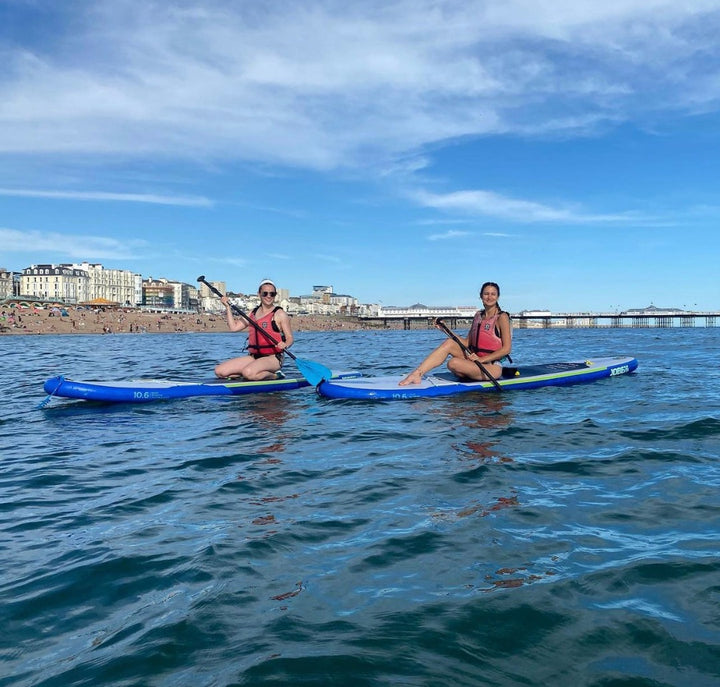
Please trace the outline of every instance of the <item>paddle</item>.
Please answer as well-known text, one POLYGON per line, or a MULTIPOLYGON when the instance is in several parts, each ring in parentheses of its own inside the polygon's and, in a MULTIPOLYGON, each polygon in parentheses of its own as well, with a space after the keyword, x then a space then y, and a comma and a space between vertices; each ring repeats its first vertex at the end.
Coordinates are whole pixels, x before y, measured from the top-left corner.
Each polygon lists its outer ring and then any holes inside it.
MULTIPOLYGON (((323 381, 329 380, 332 376, 332 370, 319 363, 300 359, 287 349, 283 351, 288 354, 295 362, 302 375, 315 387, 323 381)), ((235 305, 230 302, 230 306, 234 313, 242 317, 271 343, 276 346, 278 341, 262 328, 251 318, 235 305)), ((223 294, 216 288, 206 280, 204 275, 197 277, 197 281, 206 285, 213 293, 222 298, 223 294)))
MULTIPOLYGON (((435 322, 439 328, 441 328, 455 343, 459 345, 463 352, 469 355, 473 353, 470 350, 444 323, 441 318, 436 318, 435 322)), ((480 361, 474 360, 475 363, 492 383, 498 391, 502 391, 502 387, 498 382, 488 371, 480 361)))

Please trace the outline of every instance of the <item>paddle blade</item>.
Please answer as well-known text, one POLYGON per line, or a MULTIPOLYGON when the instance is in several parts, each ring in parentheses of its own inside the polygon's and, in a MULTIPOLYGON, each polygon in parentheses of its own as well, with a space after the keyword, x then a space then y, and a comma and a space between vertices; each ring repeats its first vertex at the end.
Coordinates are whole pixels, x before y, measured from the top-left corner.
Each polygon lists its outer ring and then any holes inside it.
POLYGON ((295 361, 297 367, 300 372, 311 385, 316 386, 322 381, 331 379, 332 375, 332 371, 328 368, 321 364, 313 361, 309 361, 296 358, 295 361))

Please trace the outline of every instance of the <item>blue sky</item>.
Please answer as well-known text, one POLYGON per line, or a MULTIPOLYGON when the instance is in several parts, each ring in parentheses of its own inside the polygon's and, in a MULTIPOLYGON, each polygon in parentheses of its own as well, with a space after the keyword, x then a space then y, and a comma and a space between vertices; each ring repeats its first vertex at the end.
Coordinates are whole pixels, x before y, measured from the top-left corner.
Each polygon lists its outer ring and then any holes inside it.
POLYGON ((81 0, 54 3, 31 0, 0 0, 0 245, 0 266, 16 271, 35 263, 87 261, 192 283, 201 273, 235 291, 252 292, 266 275, 298 296, 323 283, 369 304, 475 305, 482 281, 500 282, 504 309, 613 310, 647 305, 720 310, 719 254, 720 181, 720 0, 542 0, 224 1, 81 0))

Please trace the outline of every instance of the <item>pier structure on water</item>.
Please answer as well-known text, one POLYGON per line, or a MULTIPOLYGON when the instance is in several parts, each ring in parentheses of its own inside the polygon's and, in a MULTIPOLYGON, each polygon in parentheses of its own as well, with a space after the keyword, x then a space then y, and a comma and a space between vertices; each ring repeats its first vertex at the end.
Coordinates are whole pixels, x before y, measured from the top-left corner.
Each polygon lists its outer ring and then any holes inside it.
MULTIPOLYGON (((640 328, 703 327, 716 327, 720 321, 720 311, 708 312, 650 307, 642 309, 633 309, 620 312, 594 312, 554 313, 547 311, 523 311, 510 314, 514 328, 620 328, 625 327, 640 328)), ((441 318, 451 328, 468 328, 477 309, 472 307, 432 307, 417 305, 405 308, 399 307, 381 307, 376 315, 358 317, 362 321, 386 328, 418 329, 432 327, 436 318, 441 318)))

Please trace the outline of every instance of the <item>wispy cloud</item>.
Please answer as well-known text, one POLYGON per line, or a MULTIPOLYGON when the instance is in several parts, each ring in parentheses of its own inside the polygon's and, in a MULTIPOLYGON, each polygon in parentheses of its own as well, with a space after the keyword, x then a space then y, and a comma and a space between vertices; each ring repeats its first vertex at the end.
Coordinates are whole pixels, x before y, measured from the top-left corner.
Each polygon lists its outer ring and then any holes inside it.
POLYGON ((325 254, 315 254, 314 257, 318 259, 323 261, 328 262, 339 264, 343 263, 343 260, 337 256, 325 254))
POLYGON ((4 72, 0 80, 0 153, 131 159, 150 155, 197 160, 236 160, 324 169, 372 165, 392 167, 392 160, 410 160, 409 167, 425 165, 411 154, 451 138, 499 133, 587 132, 606 122, 651 122, 659 111, 700 112, 718 106, 720 59, 718 0, 700 0, 683 4, 668 0, 559 0, 550 3, 525 0, 377 0, 357 5, 336 0, 311 0, 301 3, 234 3, 227 0, 151 3, 134 0, 100 0, 94 3, 68 3, 51 14, 38 3, 36 21, 54 21, 53 41, 0 44, 4 72))
POLYGON ((143 257, 143 251, 149 245, 145 240, 131 239, 120 241, 110 238, 97 236, 34 231, 23 231, 0 227, 0 244, 4 253, 14 253, 23 254, 31 252, 60 258, 81 261, 103 259, 135 259, 143 257))
POLYGON ((418 191, 412 196, 419 205, 445 211, 474 215, 479 215, 526 223, 547 222, 570 223, 588 223, 628 221, 629 215, 603 215, 587 214, 570 209, 553 207, 535 202, 507 197, 490 191, 480 190, 466 190, 442 194, 418 191))
POLYGON ((429 235, 427 238, 431 241, 444 240, 452 239, 461 238, 472 235, 472 232, 466 231, 448 230, 447 232, 429 235))
MULTIPOLYGON (((452 230, 449 230, 443 233, 431 234, 426 238, 431 241, 461 239, 470 236, 476 235, 477 232, 452 230)), ((484 231, 479 233, 483 236, 498 238, 511 238, 513 235, 502 232, 496 232, 484 231)))
POLYGON ((39 198, 80 201, 145 203, 152 204, 198 207, 209 207, 213 204, 208 198, 187 196, 170 196, 151 194, 143 194, 83 191, 58 191, 34 189, 20 189, 0 188, 0 196, 30 197, 39 198))

